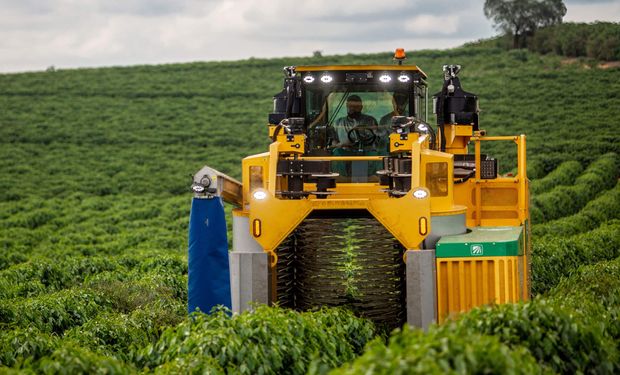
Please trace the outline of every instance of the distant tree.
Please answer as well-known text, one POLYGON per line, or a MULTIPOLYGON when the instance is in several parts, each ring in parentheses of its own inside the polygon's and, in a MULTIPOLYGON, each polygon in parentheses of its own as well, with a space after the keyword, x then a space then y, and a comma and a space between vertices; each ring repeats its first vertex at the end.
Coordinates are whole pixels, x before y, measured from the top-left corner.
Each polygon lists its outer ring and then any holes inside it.
POLYGON ((314 58, 319 58, 323 57, 322 52, 321 50, 315 50, 314 52, 313 50, 313 54, 312 52, 314 58))
POLYGON ((495 27, 512 36, 513 42, 513 48, 518 48, 525 47, 525 38, 535 32, 537 28, 561 23, 563 17, 566 13, 566 7, 562 0, 485 0, 484 9, 485 16, 493 21, 495 27))

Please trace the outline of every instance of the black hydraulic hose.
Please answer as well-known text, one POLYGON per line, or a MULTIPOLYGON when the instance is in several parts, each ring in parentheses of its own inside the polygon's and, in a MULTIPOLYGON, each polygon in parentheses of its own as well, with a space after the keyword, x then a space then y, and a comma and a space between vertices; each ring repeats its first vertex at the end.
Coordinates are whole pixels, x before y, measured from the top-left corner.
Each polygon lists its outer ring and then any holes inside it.
POLYGON ((448 96, 448 91, 447 89, 453 80, 449 79, 445 80, 440 94, 437 103, 437 109, 438 125, 440 132, 440 151, 445 152, 446 146, 446 142, 444 128, 445 123, 444 108, 445 107, 444 103, 444 99, 448 96))
POLYGON ((291 116, 291 114, 293 105, 294 87, 292 90, 290 82, 287 86, 287 101, 286 118, 292 117, 291 116))

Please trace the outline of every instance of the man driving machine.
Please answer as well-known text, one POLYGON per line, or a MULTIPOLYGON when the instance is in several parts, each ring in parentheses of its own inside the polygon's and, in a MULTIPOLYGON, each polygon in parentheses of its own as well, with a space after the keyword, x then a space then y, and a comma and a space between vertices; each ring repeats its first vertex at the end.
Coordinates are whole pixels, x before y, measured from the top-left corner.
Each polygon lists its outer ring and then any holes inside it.
POLYGON ((378 124, 375 118, 369 115, 362 113, 363 107, 362 99, 357 95, 350 95, 346 101, 347 115, 337 119, 334 126, 337 138, 333 140, 332 147, 337 148, 341 147, 346 148, 356 147, 359 151, 375 149, 375 142, 376 136, 375 131, 377 130, 378 124))

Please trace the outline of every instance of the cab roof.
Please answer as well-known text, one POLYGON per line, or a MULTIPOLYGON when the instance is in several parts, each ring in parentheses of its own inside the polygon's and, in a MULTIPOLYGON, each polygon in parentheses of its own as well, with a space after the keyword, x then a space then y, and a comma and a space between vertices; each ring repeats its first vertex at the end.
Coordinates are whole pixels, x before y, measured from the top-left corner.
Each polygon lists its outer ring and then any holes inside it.
POLYGON ((295 69, 296 72, 305 72, 328 71, 416 71, 420 73, 425 80, 428 76, 418 67, 415 65, 324 65, 322 66, 297 66, 295 69))

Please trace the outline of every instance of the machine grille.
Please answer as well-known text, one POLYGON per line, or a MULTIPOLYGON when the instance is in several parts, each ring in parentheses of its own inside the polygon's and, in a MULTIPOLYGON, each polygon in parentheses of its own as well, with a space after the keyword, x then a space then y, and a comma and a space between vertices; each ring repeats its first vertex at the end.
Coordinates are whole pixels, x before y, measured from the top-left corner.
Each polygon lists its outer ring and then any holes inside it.
POLYGON ((305 311, 320 306, 347 306, 360 315, 369 318, 379 326, 389 329, 401 326, 405 321, 405 270, 402 258, 403 248, 384 227, 373 218, 311 218, 305 220, 287 240, 278 248, 277 281, 277 298, 279 305, 305 311))

